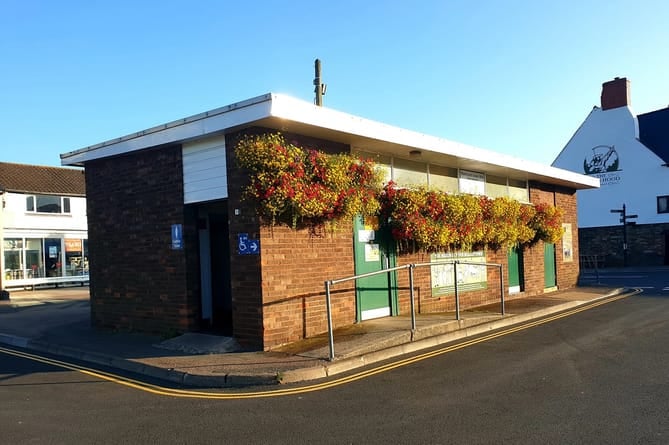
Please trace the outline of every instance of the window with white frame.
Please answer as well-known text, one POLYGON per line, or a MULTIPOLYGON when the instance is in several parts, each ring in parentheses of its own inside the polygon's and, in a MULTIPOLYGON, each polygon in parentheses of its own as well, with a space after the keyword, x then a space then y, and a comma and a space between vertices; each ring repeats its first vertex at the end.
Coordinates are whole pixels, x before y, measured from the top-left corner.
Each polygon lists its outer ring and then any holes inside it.
POLYGON ((57 214, 71 214, 70 203, 70 198, 52 195, 28 195, 26 198, 26 212, 57 214))
POLYGON ((459 170, 459 187, 460 193, 463 193, 477 195, 485 195, 485 174, 479 172, 475 172, 463 170, 459 170))
POLYGON ((666 195, 662 196, 658 196, 657 199, 657 213, 669 213, 669 195, 666 195))
POLYGON ((362 158, 374 160, 377 169, 382 173, 382 180, 384 184, 392 179, 398 187, 406 187, 427 186, 431 189, 438 190, 449 193, 465 193, 488 196, 492 198, 499 197, 507 197, 525 203, 529 203, 529 190, 527 181, 503 176, 497 176, 440 165, 400 158, 354 149, 353 153, 362 158))

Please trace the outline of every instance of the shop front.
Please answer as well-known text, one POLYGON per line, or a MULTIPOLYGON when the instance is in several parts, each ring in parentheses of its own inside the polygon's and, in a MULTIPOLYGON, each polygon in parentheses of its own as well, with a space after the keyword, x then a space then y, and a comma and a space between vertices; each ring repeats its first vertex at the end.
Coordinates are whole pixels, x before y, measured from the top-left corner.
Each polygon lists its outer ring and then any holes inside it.
POLYGON ((6 233, 3 242, 3 253, 4 257, 3 284, 5 288, 32 287, 43 285, 57 285, 67 283, 87 283, 89 278, 88 265, 88 240, 80 235, 50 234, 41 236, 33 234, 25 235, 6 233))

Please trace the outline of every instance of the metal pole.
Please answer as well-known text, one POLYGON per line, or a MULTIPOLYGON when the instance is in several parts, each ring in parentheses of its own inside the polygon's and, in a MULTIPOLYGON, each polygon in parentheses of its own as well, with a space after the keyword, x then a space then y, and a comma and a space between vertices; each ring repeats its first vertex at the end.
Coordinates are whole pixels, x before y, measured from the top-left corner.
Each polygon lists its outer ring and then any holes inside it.
POLYGON ((321 80, 321 63, 319 59, 315 59, 315 77, 313 82, 315 86, 314 93, 315 91, 315 104, 318 106, 322 106, 323 86, 321 80))
POLYGON ((414 297, 414 277, 413 273, 415 265, 411 264, 409 268, 409 275, 410 297, 411 323, 411 330, 412 334, 415 332, 416 328, 415 310, 414 297))
POLYGON ((335 355, 334 350, 333 325, 332 321, 331 306, 330 281, 325 281, 326 301, 327 319, 328 325, 329 345, 329 349, 330 353, 329 358, 330 361, 334 360, 335 355))
POLYGON ((453 262, 454 276, 454 288, 455 294, 456 316, 456 320, 460 320, 460 306, 459 297, 458 286, 457 271, 457 267, 458 261, 457 260, 453 262))
POLYGON ((504 300, 505 294, 504 288, 503 271, 503 265, 499 264, 500 274, 500 279, 501 299, 501 314, 505 316, 505 304, 504 300))
POLYGON ((627 235, 626 210, 626 206, 623 202, 622 209, 622 213, 623 235, 623 266, 627 268, 628 262, 628 252, 627 235))

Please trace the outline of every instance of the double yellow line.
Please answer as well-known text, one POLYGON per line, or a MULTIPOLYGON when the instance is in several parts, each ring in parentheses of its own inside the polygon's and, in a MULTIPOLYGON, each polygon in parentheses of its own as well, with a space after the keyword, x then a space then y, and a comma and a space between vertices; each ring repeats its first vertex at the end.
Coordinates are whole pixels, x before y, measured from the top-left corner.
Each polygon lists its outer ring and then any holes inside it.
POLYGON ((174 389, 151 384, 115 374, 33 354, 2 347, 0 347, 0 353, 31 360, 84 374, 100 379, 157 395, 186 398, 215 399, 241 399, 275 397, 302 394, 327 389, 346 384, 454 351, 530 328, 562 318, 611 302, 639 293, 641 289, 635 291, 604 299, 550 316, 513 326, 506 329, 440 348, 427 352, 362 371, 343 377, 320 383, 292 388, 275 389, 246 392, 238 392, 220 393, 216 392, 174 389))

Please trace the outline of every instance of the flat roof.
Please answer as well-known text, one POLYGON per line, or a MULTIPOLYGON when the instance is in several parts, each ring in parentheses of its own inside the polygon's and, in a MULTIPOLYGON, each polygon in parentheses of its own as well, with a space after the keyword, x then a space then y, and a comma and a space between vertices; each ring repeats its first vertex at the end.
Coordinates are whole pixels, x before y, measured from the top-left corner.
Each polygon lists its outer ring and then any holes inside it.
POLYGON ((62 165, 82 166, 89 161, 158 146, 186 142, 229 132, 252 126, 258 126, 305 135, 350 145, 352 149, 375 152, 409 159, 412 151, 420 151, 420 161, 497 175, 536 181, 578 189, 599 188, 599 179, 531 161, 389 125, 338 111, 280 94, 269 93, 257 97, 212 110, 73 151, 61 154, 62 165))

